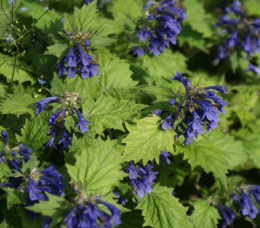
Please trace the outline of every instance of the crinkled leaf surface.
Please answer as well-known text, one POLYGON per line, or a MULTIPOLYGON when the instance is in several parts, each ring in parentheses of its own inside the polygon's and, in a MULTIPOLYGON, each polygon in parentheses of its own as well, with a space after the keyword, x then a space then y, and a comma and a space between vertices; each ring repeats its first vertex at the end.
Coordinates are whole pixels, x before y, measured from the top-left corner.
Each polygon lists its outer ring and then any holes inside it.
POLYGON ((81 147, 81 154, 76 156, 77 161, 74 166, 66 165, 68 169, 71 179, 86 186, 88 195, 94 194, 98 194, 102 195, 107 193, 113 189, 125 175, 127 174, 120 170, 121 168, 120 164, 122 163, 123 159, 122 153, 125 148, 119 143, 121 142, 117 140, 109 141, 111 140, 103 141, 100 138, 95 140, 94 144, 88 147, 81 147))
POLYGON ((159 156, 162 151, 166 151, 173 152, 174 137, 174 133, 171 128, 167 131, 161 128, 160 118, 156 116, 151 117, 147 117, 139 120, 136 120, 134 125, 126 124, 129 134, 123 141, 126 145, 125 153, 126 157, 126 160, 130 161, 133 160, 138 163, 142 158, 145 165, 149 160, 155 159, 159 164, 159 156))
POLYGON ((135 102, 127 100, 119 100, 114 98, 110 96, 101 95, 95 103, 93 100, 87 100, 83 106, 83 113, 85 118, 89 121, 95 125, 94 130, 99 134, 103 134, 104 128, 111 128, 120 130, 124 131, 122 124, 125 120, 130 120, 133 115, 138 114, 136 113, 147 106, 140 104, 135 104, 135 102))
POLYGON ((206 200, 198 200, 193 204, 194 210, 191 216, 191 220, 192 222, 196 228, 205 228, 207 227, 216 228, 218 223, 218 219, 221 219, 220 214, 219 216, 218 210, 214 207, 210 206, 206 200))
POLYGON ((142 214, 145 220, 144 226, 147 225, 157 228, 173 227, 188 228, 192 228, 193 226, 189 219, 186 215, 187 208, 183 207, 183 205, 179 203, 179 200, 172 195, 172 188, 162 187, 157 184, 153 188, 152 194, 147 194, 141 198, 136 209, 142 210, 142 214))

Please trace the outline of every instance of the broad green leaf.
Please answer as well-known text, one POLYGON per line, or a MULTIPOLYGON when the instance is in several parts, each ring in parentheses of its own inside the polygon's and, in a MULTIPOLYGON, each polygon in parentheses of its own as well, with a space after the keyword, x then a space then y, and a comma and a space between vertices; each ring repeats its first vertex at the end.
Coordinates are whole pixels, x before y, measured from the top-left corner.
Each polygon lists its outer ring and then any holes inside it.
MULTIPOLYGON (((65 158, 65 163, 70 165, 74 165, 76 161, 75 155, 80 155, 81 151, 80 149, 82 141, 86 141, 81 139, 83 138, 79 138, 79 139, 75 136, 73 135, 72 145, 69 146, 69 153, 66 153, 64 154, 65 158)), ((86 137, 85 135, 84 137, 86 137)))
POLYGON ((237 104, 233 106, 233 109, 237 114, 244 128, 250 120, 255 120, 256 118, 254 114, 250 112, 253 107, 254 107, 256 103, 259 98, 257 91, 251 91, 243 90, 247 88, 244 88, 234 99, 236 103, 237 104))
POLYGON ((202 3, 198 0, 185 0, 184 3, 184 5, 186 9, 187 17, 186 22, 189 23, 193 30, 203 34, 203 37, 207 38, 212 36, 215 31, 214 30, 214 24, 215 24, 212 17, 208 14, 206 12, 202 3))
MULTIPOLYGON (((13 81, 19 81, 19 83, 23 83, 24 82, 29 81, 33 84, 37 82, 37 76, 29 72, 28 69, 31 69, 28 66, 20 61, 17 61, 16 67, 14 73, 13 81)), ((14 67, 14 63, 15 59, 14 57, 10 57, 6 55, 0 54, 0 74, 2 74, 6 77, 9 82, 11 82, 12 78, 13 71, 14 67)))
POLYGON ((97 3, 98 2, 94 1, 86 5, 85 3, 81 8, 82 9, 75 8, 73 16, 68 14, 65 14, 64 21, 64 28, 73 34, 78 33, 79 31, 84 34, 88 34, 89 39, 91 43, 91 48, 97 49, 101 49, 106 46, 116 41, 116 40, 108 37, 104 37, 103 38, 104 34, 108 35, 108 31, 103 31, 106 29, 106 25, 114 22, 111 20, 99 19, 99 15, 97 12, 96 5, 97 3))
POLYGON ((251 16, 260 16, 260 5, 258 0, 248 0, 244 2, 245 5, 247 9, 247 14, 251 16))
POLYGON ((254 166, 258 168, 260 168, 260 142, 259 137, 260 139, 260 135, 259 133, 257 134, 254 133, 248 129, 243 129, 238 132, 234 135, 242 142, 242 148, 247 154, 249 158, 248 162, 254 166))
POLYGON ((7 194, 6 198, 7 202, 7 207, 9 208, 15 204, 25 204, 25 198, 23 194, 19 192, 19 190, 11 188, 3 188, 3 189, 7 194))
POLYGON ((182 185, 184 181, 186 176, 188 175, 190 171, 190 166, 186 163, 188 162, 184 161, 178 157, 177 156, 179 155, 175 155, 174 157, 174 161, 169 164, 171 165, 166 164, 162 166, 162 171, 158 177, 157 182, 160 183, 161 186, 166 186, 170 188, 175 188, 177 185, 180 186, 182 185))
POLYGON ((132 116, 136 115, 142 109, 146 107, 146 105, 139 104, 135 104, 135 102, 127 100, 118 100, 110 96, 101 95, 95 102, 92 100, 87 100, 83 106, 83 114, 86 119, 92 123, 96 123, 94 129, 96 133, 103 135, 103 131, 107 128, 111 128, 120 130, 125 131, 122 125, 125 120, 131 120, 132 116))
POLYGON ((29 120, 27 119, 23 128, 21 131, 22 135, 17 137, 26 147, 34 149, 37 149, 42 147, 44 143, 45 143, 52 137, 46 134, 47 132, 50 127, 48 124, 49 113, 42 113, 29 120))
POLYGON ((120 0, 114 0, 113 2, 112 0, 112 5, 109 9, 110 12, 112 13, 116 20, 122 20, 133 19, 137 19, 138 17, 145 16, 145 14, 143 10, 143 3, 145 3, 141 0, 130 1, 120 0))
POLYGON ((1 162, 0 163, 0 180, 3 178, 4 181, 6 177, 10 174, 10 170, 8 166, 6 166, 8 165, 1 162))
POLYGON ((44 216, 48 216, 52 218, 52 222, 50 227, 56 227, 55 225, 63 220, 65 216, 68 209, 69 209, 70 205, 65 199, 64 197, 55 196, 51 194, 47 193, 45 193, 49 199, 49 201, 40 201, 40 203, 37 203, 32 206, 26 208, 35 212, 43 214, 44 216))
POLYGON ((172 189, 170 188, 162 187, 157 184, 153 188, 152 194, 147 194, 141 198, 136 209, 142 210, 142 215, 144 216, 145 222, 143 226, 148 225, 157 228, 173 227, 184 228, 193 228, 193 226, 189 219, 186 215, 187 208, 183 207, 183 205, 179 203, 179 200, 172 195, 172 189))
POLYGON ((133 160, 138 163, 142 158, 145 165, 149 160, 155 159, 159 164, 159 156, 162 150, 163 151, 173 152, 174 136, 174 132, 170 129, 167 131, 161 128, 161 123, 160 125, 161 118, 156 116, 151 117, 147 117, 139 120, 136 120, 134 125, 126 124, 129 134, 123 141, 126 145, 125 153, 127 162, 133 160))
POLYGON ((57 33, 62 29, 63 25, 60 19, 61 19, 61 17, 57 15, 57 13, 53 10, 48 10, 48 12, 41 6, 30 2, 23 1, 23 6, 27 8, 27 14, 31 16, 36 20, 40 19, 39 20, 35 26, 39 29, 46 33, 57 33))
POLYGON ((208 202, 205 200, 198 200, 193 204, 194 208, 194 210, 191 216, 191 220, 192 222, 196 228, 207 228, 205 227, 217 228, 218 220, 219 219, 221 219, 220 214, 219 216, 218 210, 214 207, 210 206, 208 202))
POLYGON ((28 113, 32 115, 34 114, 35 110, 36 102, 39 101, 39 97, 35 98, 34 99, 31 95, 25 94, 8 94, 8 98, 7 98, 2 102, 4 103, 0 103, 1 109, 2 114, 11 114, 9 113, 16 114, 21 114, 28 113))
POLYGON ((205 40, 201 34, 191 28, 190 25, 184 25, 186 24, 182 25, 182 30, 180 34, 178 36, 178 41, 182 47, 184 43, 189 43, 187 44, 191 47, 194 47, 199 49, 207 53, 208 51, 205 46, 205 40))
POLYGON ((30 160, 28 162, 24 162, 22 159, 22 167, 21 169, 23 174, 25 175, 30 174, 34 167, 38 167, 38 166, 40 163, 36 154, 36 151, 34 151, 30 156, 30 160))
POLYGON ((184 159, 188 159, 188 161, 190 164, 192 169, 193 169, 198 166, 202 167, 205 171, 207 173, 212 172, 216 178, 219 178, 223 186, 226 186, 226 174, 228 171, 229 166, 227 161, 224 158, 224 153, 225 152, 220 149, 213 143, 207 140, 198 140, 194 143, 191 144, 193 145, 188 145, 184 146, 176 145, 176 152, 179 153, 183 153, 184 155, 184 159))
POLYGON ((89 195, 94 194, 103 195, 114 189, 114 187, 118 185, 121 179, 127 175, 124 172, 120 170, 121 168, 120 164, 122 163, 123 159, 121 155, 124 149, 120 142, 116 140, 110 141, 111 140, 103 141, 99 138, 100 139, 96 139, 94 144, 88 147, 81 147, 81 154, 76 156, 77 163, 73 166, 67 164, 68 172, 70 175, 71 179, 83 184, 87 189, 87 194, 89 195))
POLYGON ((76 87, 76 85, 79 79, 80 82, 82 80, 79 78, 75 78, 75 80, 68 80, 71 78, 67 78, 65 83, 62 82, 62 78, 61 80, 55 72, 54 75, 52 82, 51 83, 52 88, 48 91, 50 92, 52 96, 58 96, 62 95, 65 91, 70 92, 77 92, 76 87))
POLYGON ((67 42, 63 40, 58 38, 58 37, 53 36, 52 38, 55 43, 56 44, 47 47, 48 50, 43 54, 48 55, 53 55, 59 58, 66 55, 67 54, 66 51, 69 51, 69 47, 70 48, 68 43, 67 42))
POLYGON ((98 62, 101 67, 99 68, 100 82, 101 90, 104 94, 112 88, 117 88, 115 89, 123 88, 127 89, 133 87, 138 83, 134 81, 133 81, 131 77, 132 72, 130 70, 130 65, 109 53, 107 50, 103 49, 103 50, 96 53, 98 57, 98 62))
POLYGON ((158 56, 153 56, 146 54, 144 57, 143 65, 146 69, 154 78, 154 80, 156 80, 162 76, 166 78, 170 78, 174 76, 176 72, 188 73, 187 66, 186 64, 187 58, 179 52, 173 52, 169 49, 168 49, 163 53, 162 53, 158 56))

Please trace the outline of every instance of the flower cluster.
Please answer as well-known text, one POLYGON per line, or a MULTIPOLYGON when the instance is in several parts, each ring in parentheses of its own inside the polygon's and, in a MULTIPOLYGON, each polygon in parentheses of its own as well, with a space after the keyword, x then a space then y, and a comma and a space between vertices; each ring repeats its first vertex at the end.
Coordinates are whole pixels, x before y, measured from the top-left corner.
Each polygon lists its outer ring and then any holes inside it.
MULTIPOLYGON (((86 54, 85 52, 79 43, 77 43, 77 49, 75 52, 75 46, 72 46, 67 55, 61 59, 61 60, 57 65, 56 63, 56 68, 58 72, 58 75, 61 76, 65 73, 68 72, 68 77, 70 78, 75 77, 75 73, 80 73, 82 79, 90 77, 92 77, 95 75, 99 75, 97 67, 101 67, 94 61, 93 60, 93 56, 86 54), (80 65, 80 70, 79 68, 80 65)), ((85 40, 85 47, 88 47, 92 44, 87 40, 85 40)))
POLYGON ((134 50, 134 55, 142 56, 145 51, 152 53, 156 56, 160 54, 160 52, 165 52, 165 48, 169 46, 171 42, 174 46, 176 42, 177 35, 181 32, 181 27, 180 22, 187 17, 185 17, 185 10, 181 9, 177 0, 164 0, 157 2, 153 0, 149 0, 145 6, 144 4, 145 13, 147 17, 147 21, 145 25, 141 28, 137 27, 136 28, 138 32, 136 35, 141 41, 145 41, 148 39, 149 41, 144 44, 143 47, 144 48, 136 46, 134 50))
POLYGON ((118 192, 113 191, 113 194, 118 198, 112 198, 114 199, 118 199, 118 203, 122 205, 125 205, 128 200, 117 193, 118 192))
MULTIPOLYGON (((259 206, 260 204, 260 186, 250 185, 246 185, 244 186, 240 186, 236 188, 233 195, 232 196, 233 201, 237 204, 238 208, 238 209, 242 214, 244 216, 249 216, 249 218, 254 219, 259 212, 259 211, 253 202, 255 201, 259 206)), ((236 217, 237 217, 234 211, 223 204, 221 204, 216 206, 220 213, 222 217, 222 227, 224 228, 231 225, 236 217)))
POLYGON ((76 124, 75 128, 79 128, 79 130, 83 133, 89 130, 86 124, 91 124, 83 116, 78 109, 79 104, 77 103, 81 100, 77 92, 69 92, 65 91, 63 96, 59 97, 53 97, 45 98, 38 102, 37 102, 35 114, 39 114, 49 102, 54 101, 61 103, 61 107, 56 110, 53 114, 49 116, 49 126, 52 126, 47 132, 48 135, 52 135, 52 138, 46 143, 45 147, 52 147, 56 148, 54 142, 60 130, 62 131, 61 139, 57 143, 62 145, 62 151, 67 151, 69 145, 71 145, 72 138, 69 133, 64 124, 64 117, 72 115, 77 114, 79 120, 78 124, 76 124))
POLYGON ((199 88, 198 85, 194 87, 190 83, 189 79, 184 79, 180 72, 175 74, 177 75, 170 79, 172 80, 176 80, 181 82, 184 86, 186 91, 184 104, 180 104, 174 99, 169 100, 169 104, 177 107, 177 113, 174 113, 163 110, 155 110, 154 113, 158 116, 167 113, 167 116, 161 120, 162 128, 167 131, 170 127, 176 131, 175 139, 178 140, 179 136, 179 128, 182 128, 182 133, 185 138, 184 144, 189 144, 197 138, 197 135, 204 133, 204 126, 207 132, 217 127, 217 123, 220 119, 218 115, 221 113, 225 114, 225 111, 223 107, 228 104, 215 94, 211 89, 218 91, 222 93, 227 93, 226 86, 221 86, 219 85, 206 87, 204 88, 199 88), (174 127, 174 122, 178 119, 182 121, 174 127))
MULTIPOLYGON (((253 20, 248 20, 240 9, 241 3, 237 0, 235 0, 230 7, 225 7, 224 9, 225 15, 221 16, 218 22, 215 26, 218 27, 219 25, 222 29, 220 32, 224 37, 222 42, 218 45, 218 55, 214 61, 214 64, 217 65, 221 59, 229 58, 233 54, 235 50, 242 50, 247 53, 248 58, 253 55, 254 52, 259 52, 260 48, 260 18, 253 20)), ((248 70, 251 70, 250 66, 248 70)))
POLYGON ((136 195, 140 198, 144 196, 146 192, 147 193, 150 194, 152 191, 152 187, 153 183, 156 179, 155 173, 156 174, 159 172, 153 172, 151 169, 154 167, 148 163, 144 166, 139 163, 136 166, 132 160, 129 164, 129 166, 125 172, 129 174, 129 178, 130 184, 133 190, 134 195, 136 193, 138 194, 136 195), (139 166, 139 168, 135 167, 138 166, 139 166))
POLYGON ((1 152, 0 150, 0 162, 9 164, 11 169, 14 169, 20 172, 21 172, 19 165, 21 163, 21 159, 23 159, 27 163, 30 158, 30 154, 31 154, 33 150, 30 148, 25 148, 25 146, 24 144, 20 144, 16 147, 12 148, 9 148, 8 141, 8 135, 6 131, 2 130, 1 132, 2 138, 3 136, 5 146, 1 152))
POLYGON ((89 227, 105 227, 109 228, 114 226, 115 224, 117 225, 121 224, 120 215, 121 211, 114 206, 106 202, 102 201, 100 196, 93 196, 88 198, 82 197, 84 198, 80 197, 76 200, 78 201, 77 206, 76 206, 69 212, 67 214, 63 221, 66 222, 66 228, 89 227), (101 204, 105 206, 109 210, 111 214, 109 214, 103 211, 99 208, 98 204, 101 204))

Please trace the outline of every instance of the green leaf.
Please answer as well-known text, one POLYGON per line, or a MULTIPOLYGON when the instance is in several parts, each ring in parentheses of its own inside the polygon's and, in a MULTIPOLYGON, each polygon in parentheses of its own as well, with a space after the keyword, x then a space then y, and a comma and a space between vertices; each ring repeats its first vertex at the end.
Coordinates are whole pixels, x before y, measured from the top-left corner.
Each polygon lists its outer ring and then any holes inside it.
POLYGON ((48 12, 41 6, 30 2, 23 1, 23 6, 27 8, 27 14, 31 16, 35 19, 38 20, 40 17, 40 19, 36 24, 35 26, 39 29, 46 33, 57 33, 62 29, 63 25, 63 24, 60 19, 62 18, 53 10, 48 10, 48 12))
POLYGON ((105 35, 103 34, 108 35, 108 32, 104 30, 106 30, 106 25, 114 22, 111 20, 99 19, 99 15, 97 12, 96 5, 97 3, 98 2, 94 1, 86 5, 85 3, 81 8, 82 9, 75 8, 73 16, 69 14, 65 14, 64 21, 64 28, 73 34, 76 32, 80 31, 89 35, 89 39, 91 43, 91 48, 97 49, 101 49, 106 46, 116 41, 117 40, 110 38, 106 37, 102 37, 105 35))
POLYGON ((62 56, 67 54, 66 51, 69 51, 69 44, 63 40, 55 36, 53 36, 52 39, 55 43, 56 44, 47 47, 48 50, 43 54, 48 55, 53 55, 59 58, 62 56))
POLYGON ((28 162, 24 162, 22 159, 22 167, 21 169, 23 174, 25 175, 30 174, 34 167, 38 167, 39 163, 38 158, 35 151, 30 155, 30 160, 28 162))
POLYGON ((101 89, 101 92, 105 93, 107 92, 112 88, 121 89, 119 88, 129 89, 130 87, 134 87, 138 82, 133 81, 131 77, 132 72, 130 70, 130 65, 109 53, 108 51, 103 49, 103 50, 96 53, 98 57, 98 62, 101 67, 99 69, 100 81, 99 81, 101 89))
POLYGON ((201 34, 191 28, 190 25, 184 25, 186 24, 182 25, 182 31, 178 36, 178 40, 181 46, 183 46, 184 43, 188 43, 190 47, 194 47, 199 49, 207 53, 208 53, 208 51, 205 47, 205 40, 201 34))
MULTIPOLYGON (((38 228, 42 228, 42 224, 44 220, 41 216, 37 216, 37 218, 33 219, 32 219, 26 214, 28 213, 26 209, 25 210, 24 205, 22 205, 18 207, 16 212, 15 214, 17 219, 17 215, 21 218, 20 221, 21 221, 18 227, 29 227, 38 228)), ((17 227, 16 225, 15 227, 17 227)), ((13 220, 13 217, 12 218, 13 220)))
POLYGON ((173 227, 188 228, 192 228, 193 226, 189 219, 186 215, 187 208, 183 207, 178 201, 180 201, 172 195, 172 189, 170 188, 162 187, 157 184, 153 188, 152 194, 147 194, 141 198, 136 209, 142 210, 142 215, 144 216, 145 222, 143 226, 147 225, 158 228, 173 227))
POLYGON ((129 120, 135 115, 138 114, 136 113, 147 106, 140 104, 135 104, 135 102, 127 100, 118 100, 110 96, 101 95, 95 102, 92 100, 87 100, 83 106, 83 114, 86 119, 95 125, 94 129, 96 133, 103 135, 103 131, 107 128, 111 128, 120 130, 125 131, 122 125, 124 121, 129 120))
POLYGON ((1 103, 0 102, 1 108, 2 115, 3 114, 8 114, 12 113, 13 114, 21 114, 28 113, 32 115, 34 114, 35 110, 36 103, 39 99, 39 97, 35 98, 30 95, 26 94, 20 95, 22 94, 18 94, 12 95, 14 94, 8 94, 8 98, 1 103))
POLYGON ((43 214, 44 216, 48 216, 52 218, 52 222, 50 226, 51 227, 56 227, 55 225, 63 220, 65 216, 68 209, 69 209, 70 205, 65 199, 64 197, 55 196, 51 194, 45 192, 45 193, 49 199, 49 201, 40 201, 40 203, 37 203, 32 206, 27 207, 27 209, 34 211, 34 212, 43 214))
POLYGON ((112 13, 116 20, 121 20, 136 19, 139 17, 144 16, 143 5, 143 1, 141 0, 130 1, 120 0, 114 0, 113 2, 112 0, 112 5, 109 9, 110 12, 112 13))
MULTIPOLYGON (((27 70, 31 68, 27 66, 27 65, 18 60, 17 59, 16 67, 14 73, 13 81, 19 81, 19 83, 23 83, 24 82, 29 81, 33 84, 37 82, 37 77, 27 70)), ((13 71, 14 67, 14 63, 15 59, 14 57, 10 57, 6 55, 0 54, 0 74, 2 74, 6 77, 9 82, 11 82, 12 78, 13 71)))
MULTIPOLYGON (((142 227, 143 227, 144 220, 141 214, 141 211, 139 210, 133 210, 133 211, 125 213, 122 213, 121 217, 120 218, 122 222, 118 227, 119 228, 130 228, 137 227, 135 228, 142 227)), ((145 227, 147 228, 147 226, 145 227)))
POLYGON ((259 133, 257 134, 254 133, 248 129, 243 129, 238 132, 234 135, 242 142, 242 147, 246 154, 248 155, 249 159, 244 162, 248 161, 251 164, 257 168, 260 168, 260 142, 259 137, 260 139, 260 135, 259 133))
POLYGON ((68 165, 67 163, 68 172, 70 175, 71 179, 83 184, 87 189, 87 194, 89 195, 94 194, 103 195, 113 190, 114 187, 118 185, 120 180, 127 175, 122 171, 120 171, 123 158, 121 155, 124 149, 120 142, 116 140, 110 141, 111 140, 103 141, 99 138, 95 140, 94 144, 88 147, 82 146, 80 155, 76 155, 76 159, 77 161, 74 166, 68 165))
POLYGON ((206 139, 201 136, 198 137, 195 142, 189 145, 176 145, 176 153, 184 153, 184 159, 188 159, 192 169, 198 166, 202 167, 206 173, 212 172, 215 177, 221 181, 222 186, 226 187, 226 174, 229 169, 237 167, 237 166, 245 163, 247 156, 241 148, 241 143, 234 140, 234 137, 219 133, 215 131, 206 135, 206 139))
POLYGON ((44 143, 45 143, 52 137, 46 134, 48 130, 50 127, 48 124, 49 113, 42 113, 29 120, 27 119, 23 128, 21 131, 22 135, 17 137, 26 147, 34 149, 37 149, 42 147, 44 143))
POLYGON ((169 49, 168 49, 163 53, 162 53, 158 56, 154 56, 146 54, 143 61, 143 65, 149 73, 153 76, 155 80, 163 76, 166 78, 169 78, 174 76, 176 72, 188 73, 187 66, 186 64, 187 58, 179 52, 174 52, 174 53, 169 49))
POLYGON ((52 96, 58 96, 62 95, 65 91, 70 92, 76 92, 76 85, 78 81, 81 81, 81 79, 77 78, 74 80, 68 80, 71 78, 67 78, 65 83, 62 82, 62 78, 61 80, 55 72, 54 75, 52 82, 51 83, 52 88, 48 91, 50 92, 52 96))
POLYGON ((248 0, 245 2, 244 3, 247 9, 247 14, 250 16, 260 16, 260 5, 258 1, 256 0, 248 0))
POLYGON ((161 172, 157 179, 157 182, 160 183, 161 186, 166 186, 170 188, 175 188, 177 185, 180 186, 182 185, 184 181, 186 176, 188 175, 190 171, 190 167, 187 163, 187 161, 184 161, 177 155, 174 156, 174 161, 169 164, 171 165, 163 165, 162 168, 163 171, 161 172))
POLYGON ((233 109, 237 114, 241 122, 243 127, 245 127, 248 122, 256 119, 255 115, 249 111, 255 106, 255 105, 259 97, 257 93, 257 91, 253 90, 254 91, 243 90, 247 88, 244 88, 237 96, 237 97, 233 99, 236 99, 236 105, 233 106, 233 109))
POLYGON ((3 188, 3 189, 7 194, 6 198, 7 202, 7 207, 9 208, 15 204, 25 204, 25 200, 24 195, 19 192, 19 190, 11 188, 3 188))
POLYGON ((213 18, 208 14, 206 12, 202 3, 198 0, 185 0, 184 5, 186 9, 187 17, 188 18, 185 22, 189 23, 193 30, 203 34, 203 37, 207 38, 212 36, 214 32, 214 23, 215 25, 213 18))
POLYGON ((138 163, 142 158, 145 165, 149 160, 155 159, 159 164, 159 156, 162 151, 173 152, 174 137, 174 133, 171 129, 167 131, 161 128, 161 123, 160 125, 161 118, 155 116, 152 117, 148 117, 134 121, 137 123, 134 125, 126 124, 127 129, 130 133, 124 140, 123 138, 123 143, 126 143, 125 156, 126 154, 126 160, 129 161, 133 160, 138 163))
POLYGON ((220 214, 219 216, 218 210, 214 207, 210 206, 208 202, 205 200, 198 200, 193 204, 194 208, 194 210, 191 216, 191 219, 193 223, 196 228, 204 228, 206 227, 217 228, 218 220, 219 219, 221 219, 220 214))

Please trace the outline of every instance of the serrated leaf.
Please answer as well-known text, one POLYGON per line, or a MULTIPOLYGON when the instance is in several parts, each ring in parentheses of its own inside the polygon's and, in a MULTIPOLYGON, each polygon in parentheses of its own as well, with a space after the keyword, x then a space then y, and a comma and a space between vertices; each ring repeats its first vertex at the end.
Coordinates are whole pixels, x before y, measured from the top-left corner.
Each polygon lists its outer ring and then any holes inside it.
POLYGON ((260 16, 260 6, 258 1, 256 0, 248 0, 245 2, 244 3, 247 9, 247 14, 251 16, 260 16))
POLYGON ((132 116, 142 109, 146 107, 146 105, 139 104, 135 104, 135 102, 127 100, 118 100, 110 96, 101 95, 95 102, 92 100, 87 100, 83 106, 83 114, 86 119, 92 123, 95 123, 95 127, 94 129, 96 133, 103 135, 103 131, 107 128, 111 128, 120 130, 125 131, 122 125, 125 120, 131 120, 132 116))
POLYGON ((189 145, 176 145, 176 153, 184 153, 184 159, 188 159, 192 169, 198 166, 202 167, 206 173, 212 172, 214 176, 220 180, 223 187, 226 187, 226 174, 228 171, 228 169, 234 168, 241 164, 244 164, 245 160, 247 157, 245 153, 241 149, 241 145, 239 142, 235 141, 233 137, 216 132, 212 132, 211 134, 206 135, 206 139, 201 136, 193 143, 189 145))
POLYGON ((208 51, 205 47, 205 40, 201 34, 196 31, 193 30, 190 26, 191 25, 184 25, 186 24, 182 25, 182 30, 180 34, 178 36, 178 41, 182 47, 184 43, 188 43, 190 47, 194 47, 199 49, 207 53, 208 51))
POLYGON ((208 14, 206 12, 202 3, 198 0, 185 0, 184 5, 186 9, 187 17, 188 19, 185 21, 190 24, 193 29, 194 30, 203 34, 203 37, 207 38, 213 35, 214 31, 214 24, 215 24, 212 17, 208 14))
POLYGON ((131 87, 134 87, 138 82, 133 81, 131 77, 132 72, 130 70, 130 65, 109 53, 108 51, 103 49, 103 50, 96 53, 98 57, 98 62, 101 67, 99 68, 100 82, 101 92, 105 93, 111 89, 112 88, 117 88, 115 89, 123 88, 127 89, 131 87))
POLYGON ((3 189, 7 194, 6 198, 7 202, 7 207, 9 208, 15 204, 25 204, 25 200, 24 195, 19 192, 19 190, 11 188, 3 188, 3 189))
POLYGON ((65 29, 72 33, 74 33, 78 30, 82 32, 83 33, 91 31, 89 34, 89 39, 91 43, 91 48, 97 49, 101 49, 106 46, 116 41, 115 39, 104 37, 103 38, 104 34, 108 35, 106 31, 105 32, 106 26, 107 24, 111 22, 111 20, 99 19, 99 15, 97 12, 96 5, 97 3, 98 2, 94 1, 86 5, 85 3, 81 8, 82 9, 75 8, 73 16, 69 15, 70 14, 65 14, 64 21, 64 25, 65 29))
POLYGON ((94 194, 103 195, 107 193, 113 189, 126 174, 122 171, 120 171, 121 167, 120 165, 123 160, 121 153, 123 152, 124 148, 118 140, 109 141, 111 140, 103 141, 100 138, 95 140, 94 144, 88 147, 81 147, 81 154, 76 156, 77 163, 73 166, 67 164, 68 172, 70 175, 71 179, 83 184, 87 189, 87 194, 89 195, 94 194))
POLYGON ((45 143, 52 137, 46 134, 48 130, 50 127, 48 124, 48 120, 49 116, 48 113, 42 113, 29 120, 27 119, 23 128, 21 131, 22 135, 17 137, 26 147, 34 149, 37 149, 42 147, 44 143, 45 143))
POLYGON ((145 165, 149 160, 155 159, 159 165, 159 156, 162 150, 163 151, 173 152, 174 137, 174 133, 171 129, 167 131, 161 128, 161 124, 160 123, 161 119, 158 116, 148 117, 135 121, 137 123, 134 125, 126 124, 129 134, 124 140, 123 138, 123 143, 126 143, 126 147, 125 152, 127 162, 133 160, 138 163, 142 158, 145 165))
MULTIPOLYGON (((28 71, 29 68, 30 70, 30 67, 27 67, 27 65, 18 60, 17 59, 16 67, 14 73, 13 81, 19 81, 19 83, 23 83, 24 82, 29 81, 33 84, 37 82, 37 77, 33 74, 28 71)), ((2 74, 6 77, 9 82, 11 82, 12 78, 13 71, 15 58, 13 56, 13 58, 6 55, 0 54, 0 74, 2 74)))
POLYGON ((168 48, 165 52, 160 54, 159 56, 145 55, 143 61, 143 65, 149 73, 153 76, 155 80, 163 76, 169 79, 169 78, 174 76, 176 72, 188 73, 187 66, 186 64, 187 58, 179 52, 173 52, 169 49, 168 48))
POLYGON ((67 78, 65 83, 62 82, 62 78, 61 80, 55 72, 54 75, 52 82, 51 83, 52 88, 48 91, 50 92, 52 96, 58 96, 62 95, 65 91, 70 92, 76 92, 76 85, 79 79, 79 81, 82 81, 78 78, 74 79, 75 80, 70 80, 70 78, 67 78))
POLYGON ((22 94, 18 94, 12 95, 14 94, 8 94, 8 98, 6 99, 1 103, 0 102, 1 110, 2 114, 11 114, 9 113, 16 114, 21 114, 28 113, 32 115, 34 114, 35 107, 36 103, 39 99, 39 96, 38 98, 34 98, 30 95, 26 94, 20 95, 22 94))
POLYGON ((172 195, 172 189, 170 188, 162 187, 157 184, 153 188, 152 194, 147 194, 141 198, 136 209, 142 210, 142 215, 144 216, 145 222, 142 226, 148 225, 157 228, 173 227, 188 228, 193 228, 193 226, 189 219, 186 215, 187 208, 183 207, 179 202, 179 200, 172 195))
POLYGON ((248 162, 257 168, 260 168, 260 142, 259 137, 260 139, 260 134, 256 134, 251 131, 248 129, 243 129, 238 132, 234 135, 242 142, 242 148, 247 154, 249 158, 248 162))
POLYGON ((66 55, 68 53, 69 49, 70 48, 68 43, 63 40, 62 40, 57 37, 53 36, 52 38, 55 43, 56 44, 47 47, 48 50, 43 54, 48 55, 53 55, 59 58, 62 56, 66 55))
POLYGON ((171 165, 165 164, 162 169, 163 170, 160 174, 157 179, 157 182, 162 186, 166 186, 170 188, 175 188, 177 185, 180 186, 182 185, 186 177, 190 171, 190 168, 186 161, 184 161, 176 156, 178 156, 179 155, 175 155, 175 157, 174 161, 169 164, 171 165))
POLYGON ((45 192, 45 193, 49 199, 49 201, 40 201, 40 203, 37 203, 32 206, 26 207, 28 209, 34 211, 34 212, 43 214, 44 216, 48 216, 52 218, 52 222, 50 226, 51 227, 55 227, 55 225, 63 220, 65 216, 68 209, 69 209, 70 205, 65 199, 64 197, 55 196, 51 194, 45 192))
POLYGON ((22 167, 21 169, 23 174, 25 175, 30 174, 34 167, 37 167, 39 164, 40 163, 37 158, 36 151, 34 151, 30 156, 30 158, 28 162, 24 162, 22 159, 22 167))
POLYGON ((112 6, 108 10, 112 13, 116 20, 126 20, 130 18, 132 19, 136 19, 144 15, 143 6, 143 1, 141 0, 130 1, 120 0, 115 0, 112 2, 112 6))
POLYGON ((219 219, 221 219, 220 214, 219 216, 218 210, 214 207, 210 206, 206 200, 199 200, 194 203, 193 204, 194 210, 191 216, 191 219, 193 223, 196 228, 204 228, 206 227, 217 228, 218 220, 219 219))
POLYGON ((57 15, 55 11, 53 10, 49 10, 47 13, 45 8, 41 6, 30 2, 23 1, 23 6, 27 8, 27 14, 32 16, 34 19, 39 20, 35 25, 36 27, 46 33, 57 33, 62 29, 63 25, 60 19, 61 19, 61 17, 57 15))

